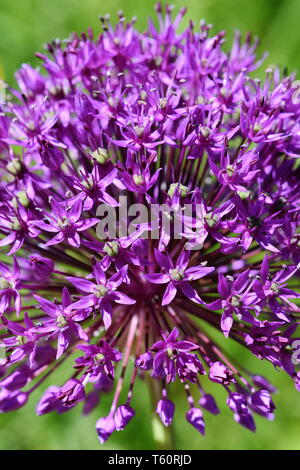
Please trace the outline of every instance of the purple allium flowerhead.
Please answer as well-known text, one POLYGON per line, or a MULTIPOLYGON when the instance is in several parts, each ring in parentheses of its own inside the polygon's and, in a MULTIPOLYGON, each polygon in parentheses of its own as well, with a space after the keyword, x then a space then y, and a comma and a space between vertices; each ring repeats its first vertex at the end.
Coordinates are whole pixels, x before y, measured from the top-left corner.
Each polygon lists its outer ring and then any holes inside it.
POLYGON ((300 109, 294 75, 284 76, 277 67, 267 68, 264 80, 255 80, 254 73, 264 60, 256 57, 256 45, 248 34, 244 44, 238 32, 228 53, 223 48, 225 32, 211 36, 211 25, 190 23, 185 32, 176 32, 185 10, 172 17, 171 6, 157 6, 158 29, 150 19, 147 32, 141 33, 120 14, 119 23, 112 27, 107 17, 101 18, 103 32, 95 38, 92 31, 48 44, 46 54, 38 54, 43 71, 24 64, 16 74, 18 90, 10 90, 0 108, 0 412, 15 410, 25 405, 32 392, 49 384, 36 407, 38 416, 53 411, 61 414, 79 404, 85 415, 106 401, 101 399, 103 392, 111 395, 110 409, 102 410, 96 426, 100 442, 105 442, 114 431, 130 427, 135 415, 135 382, 141 379, 151 389, 153 409, 166 427, 172 425, 176 404, 175 381, 187 397, 186 420, 204 435, 205 413, 219 414, 225 406, 215 402, 213 388, 222 387, 235 421, 254 432, 256 414, 270 420, 274 418, 273 385, 236 356, 231 359, 227 351, 228 338, 243 346, 247 352, 283 371, 300 390, 298 347, 300 242, 300 109), (53 382, 51 374, 59 368, 65 372, 62 383, 53 382), (210 335, 211 327, 223 334, 217 343, 210 335))

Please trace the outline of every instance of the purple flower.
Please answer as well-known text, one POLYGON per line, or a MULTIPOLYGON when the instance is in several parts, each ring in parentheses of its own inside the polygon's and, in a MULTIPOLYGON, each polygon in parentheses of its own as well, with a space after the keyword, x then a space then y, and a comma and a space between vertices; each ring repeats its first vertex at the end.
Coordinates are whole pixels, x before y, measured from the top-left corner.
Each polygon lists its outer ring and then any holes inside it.
POLYGON ((70 408, 74 407, 74 406, 85 398, 85 393, 84 388, 82 384, 79 380, 75 379, 71 379, 59 389, 57 394, 57 398, 63 407, 70 408))
POLYGON ((234 392, 229 394, 227 401, 227 404, 234 413, 234 419, 243 426, 247 428, 252 431, 255 431, 255 424, 251 413, 248 407, 246 396, 240 393, 234 392))
POLYGON ((127 405, 122 405, 117 408, 114 417, 117 432, 118 431, 123 430, 135 415, 135 413, 134 409, 127 405))
POLYGON ((72 205, 67 207, 53 198, 50 201, 52 213, 47 215, 46 222, 42 221, 36 221, 35 225, 41 229, 53 233, 58 233, 54 237, 47 242, 44 246, 51 246, 60 243, 65 240, 73 247, 80 247, 80 232, 87 230, 98 222, 98 219, 94 218, 90 219, 80 219, 82 211, 82 198, 77 198, 72 205))
POLYGON ((41 308, 51 319, 45 319, 41 326, 37 326, 33 329, 39 334, 44 335, 50 335, 53 337, 57 337, 57 360, 64 353, 74 339, 78 338, 87 341, 88 337, 78 322, 78 320, 84 320, 87 316, 83 313, 77 312, 76 318, 72 312, 72 302, 71 297, 67 288, 63 288, 61 305, 56 304, 48 300, 36 295, 34 296, 41 308), (74 321, 73 317, 77 320, 74 321))
MULTIPOLYGON (((145 160, 145 158, 142 166, 134 162, 131 152, 127 159, 127 171, 124 171, 120 177, 121 181, 128 190, 136 192, 143 194, 149 191, 149 190, 156 182, 159 176, 161 169, 158 169, 152 176, 149 166, 145 160)), ((136 132, 140 132, 142 128, 141 129, 137 126, 136 132)))
POLYGON ((197 382, 197 374, 204 374, 205 372, 201 362, 195 354, 192 354, 188 351, 198 349, 198 346, 188 341, 177 341, 179 334, 178 330, 176 328, 167 336, 163 334, 163 341, 158 341, 152 345, 151 350, 155 352, 155 355, 153 361, 150 352, 146 353, 138 358, 136 361, 136 365, 142 369, 148 370, 153 367, 152 377, 164 377, 167 383, 174 381, 177 374, 182 382, 186 381, 197 382))
POLYGON ((250 431, 255 432, 256 428, 254 420, 252 414, 248 413, 249 414, 241 414, 235 413, 234 416, 235 421, 239 423, 241 425, 245 427, 250 430, 250 431))
POLYGON ((19 86, 23 94, 29 97, 29 98, 39 94, 43 94, 45 87, 45 81, 41 74, 30 66, 26 64, 23 64, 16 76, 19 86))
MULTIPOLYGON (((83 206, 85 210, 90 210, 98 203, 103 202, 108 204, 113 207, 118 206, 118 203, 105 189, 114 182, 117 176, 117 171, 115 168, 105 171, 99 166, 95 165, 92 171, 84 173, 80 179, 76 177, 72 180, 70 182, 83 196, 84 201, 83 206)), ((107 154, 106 149, 99 149, 93 154, 95 159, 106 158, 107 154)))
POLYGON ((296 328, 296 325, 291 326, 288 330, 284 330, 283 326, 286 322, 268 322, 264 321, 259 327, 252 327, 249 332, 245 336, 245 342, 248 347, 258 358, 263 359, 263 358, 268 360, 276 366, 280 367, 283 362, 285 370, 290 370, 291 366, 287 367, 287 364, 291 362, 291 358, 286 352, 286 346, 290 343, 290 339, 296 328))
POLYGON ((187 268, 189 262, 190 254, 188 251, 183 251, 178 258, 175 267, 172 261, 171 257, 164 254, 156 250, 155 253, 155 258, 159 266, 163 269, 162 273, 149 274, 145 275, 146 280, 150 281, 151 283, 160 284, 169 283, 164 293, 162 300, 162 305, 168 305, 174 298, 179 288, 183 294, 191 300, 197 303, 203 303, 196 290, 191 286, 190 282, 197 280, 214 271, 213 267, 196 266, 187 268))
POLYGON ((20 368, 6 377, 0 381, 0 387, 7 390, 11 391, 15 391, 19 390, 24 387, 27 383, 29 379, 30 375, 30 370, 28 366, 24 365, 23 368, 20 368))
POLYGON ((246 397, 242 394, 235 392, 228 395, 227 404, 232 411, 241 415, 248 415, 249 411, 247 402, 246 397))
POLYGON ((125 281, 127 274, 127 266, 122 267, 121 269, 108 279, 107 278, 105 272, 99 263, 95 263, 93 267, 93 275, 95 279, 95 282, 83 279, 72 277, 67 277, 68 281, 75 285, 76 288, 88 294, 72 305, 72 309, 79 309, 88 308, 92 306, 99 308, 102 315, 105 328, 108 329, 111 324, 112 318, 111 320, 112 309, 111 302, 113 301, 120 304, 131 305, 135 303, 135 301, 125 294, 116 290, 125 281))
POLYGON ((39 402, 36 407, 36 411, 37 415, 42 415, 60 409, 62 405, 58 399, 59 387, 55 386, 50 386, 46 391, 39 402))
POLYGON ((19 277, 20 279, 20 270, 18 262, 15 256, 13 262, 13 270, 9 269, 10 268, 0 261, 0 314, 3 314, 8 308, 13 299, 15 306, 17 314, 21 313, 20 312, 21 306, 21 297, 18 290, 20 286, 19 277))
POLYGON ((237 317, 254 324, 261 324, 253 316, 248 305, 253 303, 251 295, 247 292, 251 286, 251 279, 249 279, 249 271, 247 270, 238 275, 236 279, 231 279, 231 283, 222 273, 219 274, 218 281, 218 291, 221 297, 221 298, 207 305, 209 308, 215 310, 223 309, 220 325, 225 337, 229 336, 231 328, 233 324, 233 315, 235 314, 237 317))
POLYGON ((186 420, 193 426, 203 435, 205 434, 205 425, 202 412, 199 408, 192 407, 186 414, 186 420))
POLYGON ((9 357, 9 363, 12 364, 18 362, 28 356, 31 367, 37 353, 37 336, 34 330, 34 325, 33 321, 29 318, 28 313, 24 313, 24 326, 16 322, 13 322, 9 320, 6 321, 6 326, 8 329, 14 336, 4 339, 3 342, 6 347, 7 351, 11 353, 9 357))
POLYGON ((104 376, 113 381, 115 375, 113 362, 117 362, 121 361, 122 357, 121 353, 115 349, 111 348, 109 344, 103 340, 100 340, 98 344, 92 345, 82 345, 76 346, 85 353, 83 357, 76 358, 76 367, 81 368, 87 367, 87 369, 89 376, 89 381, 95 383, 104 376))
POLYGON ((175 410, 175 406, 173 402, 169 399, 163 398, 157 404, 156 411, 158 414, 164 426, 170 426, 172 423, 175 410))
POLYGON ((191 152, 189 158, 199 158, 203 157, 203 154, 206 150, 210 158, 214 159, 216 154, 220 153, 223 147, 224 134, 220 132, 218 126, 220 118, 220 115, 211 116, 211 115, 206 118, 204 110, 200 108, 198 113, 195 116, 195 129, 185 137, 184 145, 191 145, 191 152))
POLYGON ((42 143, 40 151, 41 159, 45 166, 53 170, 58 170, 61 166, 62 165, 64 160, 64 156, 61 150, 46 141, 42 143))
POLYGON ((14 89, 0 105, 0 308, 1 350, 4 356, 0 362, 0 412, 15 410, 25 405, 32 392, 37 392, 59 367, 64 373, 64 386, 50 385, 35 408, 38 415, 54 411, 61 414, 82 403, 84 415, 97 408, 102 393, 112 394, 110 406, 96 426, 101 444, 116 430, 123 430, 136 413, 130 405, 137 393, 136 381, 143 379, 162 395, 156 398, 158 415, 166 427, 172 424, 180 386, 188 401, 187 421, 204 435, 203 410, 219 415, 212 388, 220 387, 227 392, 227 402, 235 421, 254 432, 253 412, 271 421, 275 410, 272 395, 276 388, 237 355, 231 358, 227 350, 227 337, 249 353, 285 372, 300 391, 298 355, 300 240, 300 168, 297 161, 300 151, 300 104, 295 101, 295 75, 285 76, 275 67, 267 69, 264 79, 257 80, 253 73, 264 60, 256 55, 257 42, 236 32, 231 49, 224 50, 225 32, 212 35, 210 26, 203 21, 197 31, 192 22, 177 32, 186 8, 173 17, 172 6, 157 4, 158 28, 150 19, 147 30, 141 33, 119 13, 119 22, 113 27, 107 16, 100 19, 104 31, 95 39, 92 31, 46 45, 46 54, 36 54, 42 63, 41 72, 25 64, 16 74, 18 89, 14 89), (174 402, 169 399, 171 382, 178 382, 174 402))
POLYGON ((262 389, 262 390, 255 391, 251 397, 251 406, 255 412, 271 420, 274 418, 273 410, 274 411, 275 410, 275 406, 273 402, 269 391, 267 390, 262 389))
POLYGON ((20 391, 15 391, 11 392, 6 389, 3 389, 0 393, 0 411, 1 413, 5 412, 14 411, 22 407, 27 403, 28 399, 28 394, 24 392, 24 393, 20 391))
POLYGON ((210 380, 214 382, 219 383, 226 385, 228 385, 235 382, 234 376, 231 370, 222 363, 219 361, 215 361, 210 367, 209 376, 210 380))
POLYGON ((272 279, 269 273, 269 265, 268 258, 266 255, 261 265, 260 278, 254 281, 253 286, 253 292, 248 301, 254 304, 257 312, 261 312, 262 309, 268 302, 271 309, 275 316, 284 321, 289 321, 287 315, 289 315, 288 310, 292 309, 296 311, 298 310, 297 306, 288 299, 293 298, 299 298, 300 294, 286 287, 287 281, 299 270, 298 266, 289 266, 279 270, 272 279))
POLYGON ((211 413, 216 415, 220 413, 220 411, 217 405, 213 396, 209 394, 205 394, 200 398, 199 403, 201 406, 203 408, 211 413))
POLYGON ((254 385, 256 386, 263 389, 267 390, 271 393, 275 393, 276 391, 276 389, 266 378, 259 375, 255 375, 252 377, 254 385))
POLYGON ((46 278, 53 272, 54 268, 54 264, 53 260, 39 256, 40 255, 33 255, 29 257, 28 264, 33 273, 33 276, 37 279, 44 279, 46 278))
POLYGON ((98 419, 96 424, 96 428, 99 440, 102 445, 116 429, 115 421, 114 421, 113 417, 109 416, 98 419))
POLYGON ((151 352, 148 351, 143 354, 139 356, 135 362, 136 366, 143 370, 148 370, 152 369, 153 365, 153 357, 151 353, 151 352))
POLYGON ((15 203, 16 207, 12 208, 9 213, 0 214, 0 224, 5 232, 6 236, 0 241, 0 247, 10 245, 12 245, 8 254, 9 255, 16 253, 23 245, 25 240, 29 237, 35 238, 40 234, 40 230, 35 226, 36 222, 34 219, 34 214, 27 209, 21 204, 20 204, 18 198, 15 203))
POLYGON ((104 270, 107 270, 113 263, 118 270, 119 270, 126 265, 133 264, 138 266, 143 265, 149 265, 148 261, 144 259, 145 255, 145 250, 146 240, 140 239, 146 228, 143 224, 137 226, 135 231, 127 237, 120 237, 114 240, 107 241, 106 243, 85 241, 85 245, 89 248, 104 255, 103 259, 101 261, 101 265, 104 270))

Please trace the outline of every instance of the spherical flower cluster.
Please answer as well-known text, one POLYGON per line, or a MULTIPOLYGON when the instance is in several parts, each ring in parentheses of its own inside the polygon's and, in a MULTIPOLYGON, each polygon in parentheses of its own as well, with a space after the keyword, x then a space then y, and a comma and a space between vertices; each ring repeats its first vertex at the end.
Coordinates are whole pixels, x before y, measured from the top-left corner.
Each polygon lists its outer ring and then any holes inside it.
POLYGON ((98 421, 96 427, 100 442, 105 442, 113 432, 123 430, 134 416, 134 386, 137 379, 154 381, 156 394, 155 410, 165 426, 172 425, 175 409, 172 399, 172 383, 179 380, 187 397, 186 420, 203 435, 205 431, 205 412, 220 413, 214 397, 206 391, 209 381, 220 385, 227 394, 227 405, 238 423, 255 431, 254 412, 271 420, 275 408, 271 396, 275 389, 268 381, 226 354, 228 336, 254 355, 284 370, 300 390, 300 378, 293 348, 297 341, 300 252, 300 105, 295 94, 294 76, 281 76, 278 68, 269 68, 263 81, 253 78, 252 72, 263 62, 255 54, 257 43, 248 35, 244 43, 237 33, 230 51, 225 53, 223 32, 210 37, 211 26, 201 21, 200 27, 191 22, 184 32, 177 32, 184 10, 172 19, 171 7, 156 6, 159 28, 150 20, 147 31, 141 34, 120 14, 118 24, 114 28, 107 17, 101 18, 103 33, 96 39, 91 31, 63 42, 56 40, 47 45, 48 55, 37 54, 43 64, 44 73, 25 64, 17 73, 18 90, 6 88, 6 100, 0 104, 0 323, 1 327, 0 412, 15 410, 25 405, 30 395, 68 358, 74 357, 72 370, 65 367, 65 383, 50 385, 35 408, 38 415, 54 411, 62 413, 82 402, 84 415, 97 407, 101 393, 112 392, 111 408, 98 421), (121 197, 126 197, 128 204, 153 210, 155 217, 145 221, 133 219, 133 211, 126 221, 134 230, 122 234, 121 197), (109 230, 99 235, 98 224, 106 218, 97 211, 102 206, 115 212, 113 237, 109 230), (224 333, 219 345, 211 338, 204 325, 224 333), (128 385, 126 401, 119 401, 124 394, 128 385))

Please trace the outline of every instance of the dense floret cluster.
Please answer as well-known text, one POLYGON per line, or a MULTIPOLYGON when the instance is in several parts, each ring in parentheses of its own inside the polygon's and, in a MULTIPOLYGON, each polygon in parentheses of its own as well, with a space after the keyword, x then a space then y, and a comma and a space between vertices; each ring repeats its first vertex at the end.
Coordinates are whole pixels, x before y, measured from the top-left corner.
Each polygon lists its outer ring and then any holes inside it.
POLYGON ((300 106, 293 76, 282 76, 277 68, 269 68, 263 81, 254 78, 252 73, 263 61, 256 57, 257 42, 248 35, 244 43, 237 33, 230 51, 225 53, 223 32, 210 37, 211 26, 201 22, 200 27, 191 22, 184 32, 177 32, 184 10, 172 19, 171 8, 157 5, 158 29, 150 19, 147 31, 140 34, 121 14, 114 28, 106 17, 101 19, 104 32, 96 39, 91 32, 47 44, 47 55, 36 54, 42 60, 44 73, 25 64, 17 73, 18 90, 6 88, 6 100, 1 103, 0 128, 0 321, 1 329, 0 412, 12 411, 26 404, 29 397, 69 357, 74 356, 73 369, 65 368, 66 383, 51 385, 37 403, 36 413, 63 412, 82 402, 86 414, 96 407, 101 393, 113 393, 111 408, 97 423, 97 433, 102 443, 116 430, 123 430, 135 414, 133 389, 136 379, 148 378, 157 383, 156 411, 166 427, 172 423, 175 407, 172 399, 172 382, 180 381, 187 396, 187 421, 204 435, 205 427, 203 412, 220 413, 214 397, 205 390, 208 380, 226 389, 227 404, 238 423, 255 431, 253 412, 272 420, 275 406, 270 395, 276 390, 267 380, 226 355, 227 337, 232 338, 254 355, 284 370, 300 390, 300 380, 294 348, 299 320, 300 214, 300 106), (103 232, 98 223, 111 220, 98 208, 112 209, 114 226, 103 232), (218 346, 205 329, 206 323, 223 333, 223 340, 218 346), (141 206, 155 214, 146 221, 137 217, 141 206), (126 221, 122 216, 124 197, 130 207, 126 221), (127 401, 119 402, 124 387, 128 387, 127 401), (124 234, 124 225, 132 229, 124 234))

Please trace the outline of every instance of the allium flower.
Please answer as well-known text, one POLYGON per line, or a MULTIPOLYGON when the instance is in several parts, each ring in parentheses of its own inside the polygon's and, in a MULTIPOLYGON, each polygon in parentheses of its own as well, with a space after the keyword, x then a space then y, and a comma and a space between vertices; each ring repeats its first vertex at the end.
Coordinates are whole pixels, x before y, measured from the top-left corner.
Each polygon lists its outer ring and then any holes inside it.
POLYGON ((172 20, 171 7, 158 5, 159 30, 150 20, 147 32, 141 34, 122 16, 114 28, 106 17, 101 19, 104 32, 95 40, 91 31, 63 42, 57 40, 47 46, 48 55, 39 54, 45 74, 24 64, 16 75, 19 90, 11 90, 0 110, 0 295, 1 353, 0 412, 11 411, 25 405, 32 392, 48 379, 49 386, 35 408, 38 415, 50 412, 64 413, 82 401, 84 415, 97 407, 101 393, 112 393, 111 407, 99 417, 96 427, 100 442, 105 442, 113 432, 123 430, 134 418, 134 386, 137 379, 151 385, 154 416, 168 428, 176 418, 176 402, 172 386, 177 380, 187 397, 186 420, 200 433, 205 434, 205 413, 219 414, 223 408, 208 391, 208 382, 224 390, 235 421, 254 432, 254 413, 273 420, 275 407, 272 398, 275 386, 226 353, 228 336, 252 354, 286 372, 300 391, 300 372, 294 357, 299 319, 300 217, 300 195, 299 134, 300 104, 295 99, 294 76, 281 77, 278 68, 267 69, 263 82, 249 75, 261 64, 249 35, 243 45, 238 33, 228 54, 223 49, 224 31, 211 38, 210 26, 201 21, 200 28, 192 23, 180 34, 176 31, 185 9, 172 20), (65 383, 51 383, 52 372, 73 357, 73 367, 65 369, 65 383), (206 331, 206 324, 224 334, 218 345, 206 331), (129 209, 124 215, 124 197, 129 209))

